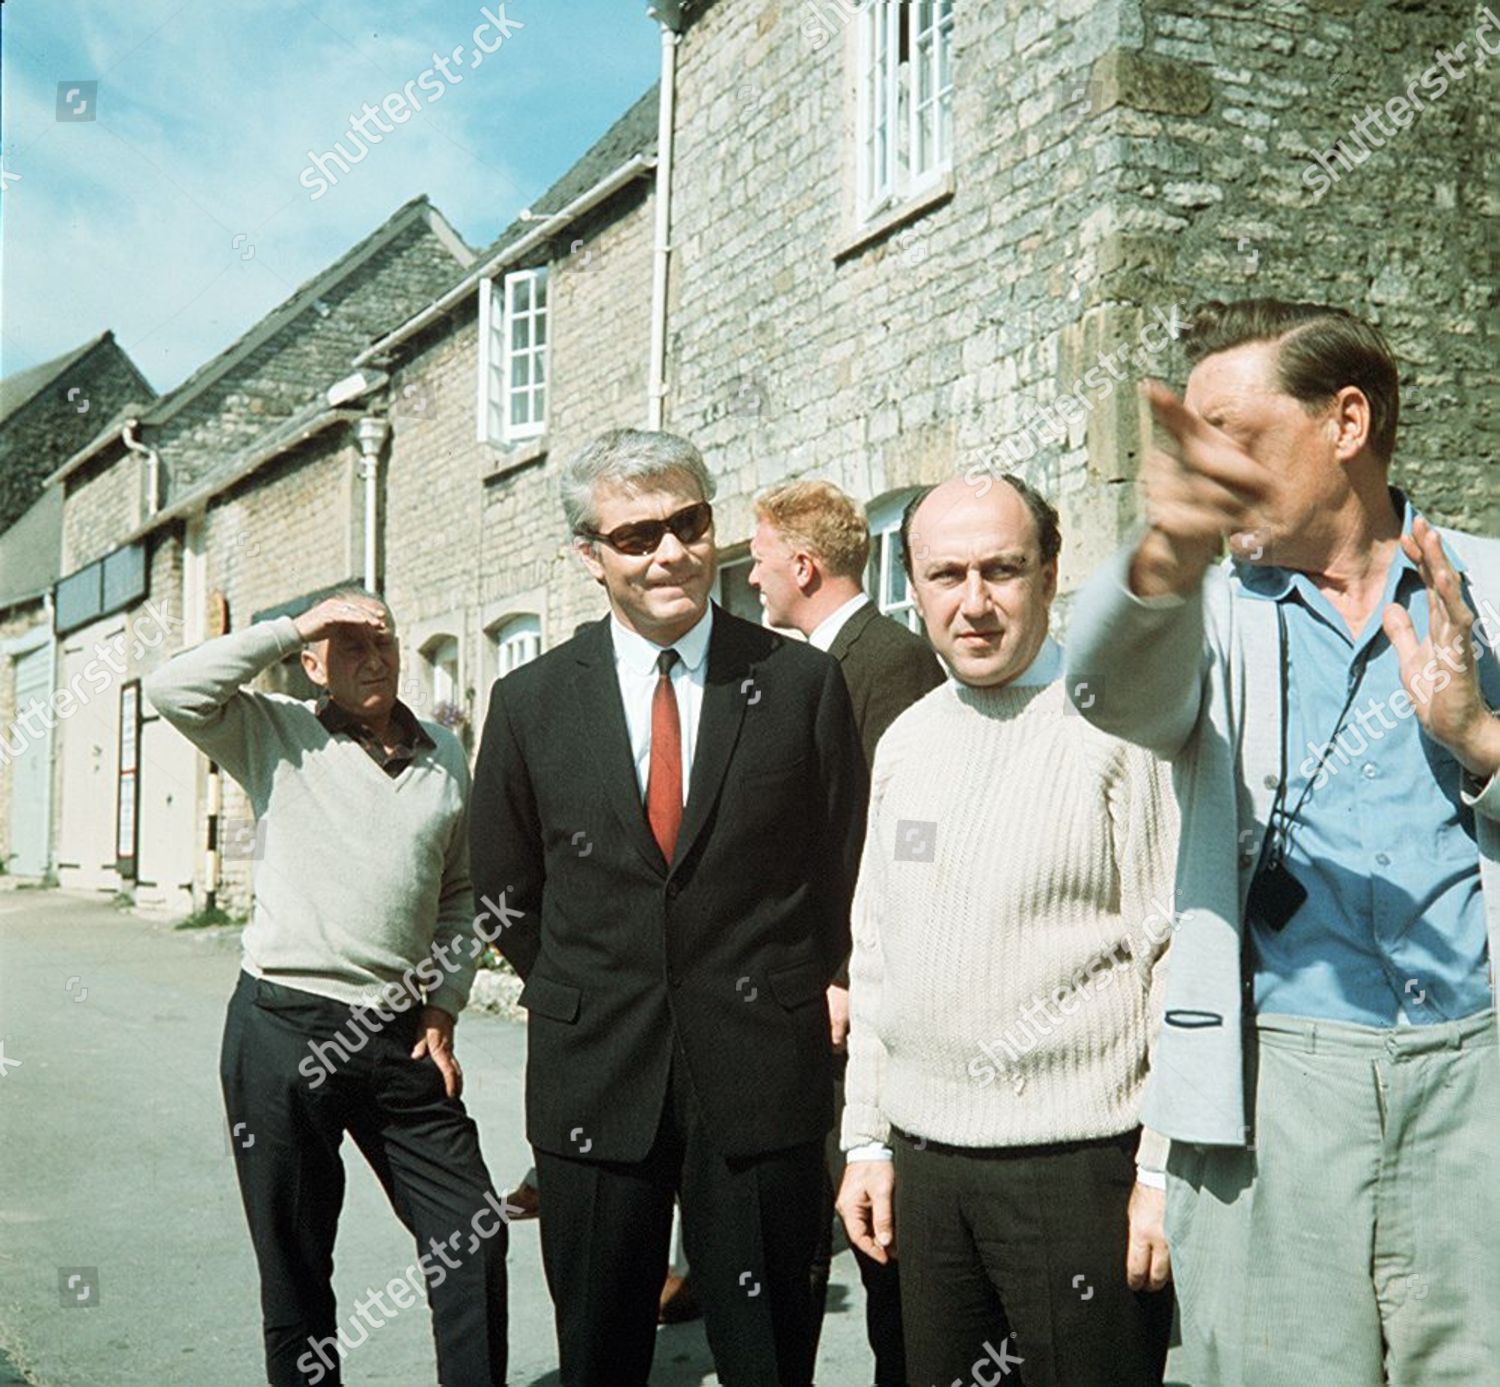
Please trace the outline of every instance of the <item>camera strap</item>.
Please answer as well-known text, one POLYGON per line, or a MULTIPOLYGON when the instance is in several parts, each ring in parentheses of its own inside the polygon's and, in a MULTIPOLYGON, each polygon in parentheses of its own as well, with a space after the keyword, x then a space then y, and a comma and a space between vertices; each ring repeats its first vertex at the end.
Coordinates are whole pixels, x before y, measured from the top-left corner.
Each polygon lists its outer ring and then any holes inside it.
POLYGON ((1281 724, 1280 769, 1277 791, 1268 816, 1267 846, 1261 865, 1276 865, 1284 859, 1292 827, 1310 795, 1317 776, 1331 754, 1361 687, 1372 646, 1367 645, 1350 673, 1346 697, 1331 734, 1317 756, 1318 768, 1308 779, 1293 807, 1288 811, 1284 809, 1288 786, 1289 686, 1290 669, 1288 632, 1283 602, 1278 600, 1276 608, 1278 626, 1281 724))

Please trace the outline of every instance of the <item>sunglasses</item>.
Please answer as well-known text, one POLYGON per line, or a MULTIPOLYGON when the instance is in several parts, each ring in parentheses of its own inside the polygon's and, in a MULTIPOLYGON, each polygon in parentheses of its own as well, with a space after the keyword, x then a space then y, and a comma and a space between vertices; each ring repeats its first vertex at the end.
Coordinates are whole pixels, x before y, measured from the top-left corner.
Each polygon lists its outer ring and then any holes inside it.
POLYGON ((639 521, 622 525, 607 533, 585 530, 578 531, 581 537, 605 543, 618 552, 634 556, 644 556, 655 552, 668 530, 684 545, 692 544, 702 539, 711 529, 713 521, 712 507, 707 501, 685 507, 662 520, 639 521))

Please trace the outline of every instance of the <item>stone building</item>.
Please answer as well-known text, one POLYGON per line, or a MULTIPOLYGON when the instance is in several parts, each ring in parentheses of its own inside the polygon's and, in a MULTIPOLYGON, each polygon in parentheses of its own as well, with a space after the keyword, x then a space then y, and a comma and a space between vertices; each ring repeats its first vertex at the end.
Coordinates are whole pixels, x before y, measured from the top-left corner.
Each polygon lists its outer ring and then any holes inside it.
MULTIPOLYGON (((253 840, 238 790, 141 702, 139 678, 174 651, 282 606, 300 606, 321 590, 365 578, 364 559, 376 530, 377 487, 364 483, 364 460, 378 453, 380 439, 361 427, 363 401, 380 381, 349 378, 351 358, 392 320, 423 303, 473 258, 468 247, 424 197, 412 201, 175 389, 141 409, 126 411, 70 458, 48 480, 62 490, 62 577, 56 586, 57 688, 75 690, 77 705, 59 726, 54 862, 61 885, 87 889, 132 888, 138 899, 177 905, 245 896, 253 840)), ((300 670, 272 671, 267 684, 294 687, 300 670)))
POLYGON ((472 750, 492 680, 603 611, 602 598, 566 545, 555 475, 560 461, 607 426, 646 424, 651 329, 652 225, 657 103, 654 90, 642 98, 574 165, 430 304, 371 345, 357 362, 389 371, 392 432, 386 482, 383 587, 401 626, 408 699, 416 707, 452 706, 472 750))
MULTIPOLYGON (((961 474, 980 487, 1003 470, 1027 473, 1061 508, 1065 595, 1117 542, 1135 514, 1134 476, 1146 429, 1134 385, 1146 373, 1182 382, 1173 332, 1193 302, 1258 294, 1325 299, 1367 313, 1392 337, 1407 397, 1396 473, 1433 517, 1493 532, 1500 524, 1495 468, 1496 109, 1500 23, 1486 6, 1380 0, 1191 5, 1184 0, 972 4, 941 0, 658 0, 663 79, 492 245, 475 254, 419 199, 180 388, 139 412, 139 432, 106 429, 54 475, 66 493, 58 657, 63 675, 149 597, 180 630, 134 658, 133 671, 202 636, 306 603, 333 584, 367 574, 387 596, 401 624, 406 701, 455 725, 473 750, 491 681, 604 611, 603 597, 568 550, 558 493, 559 462, 606 426, 665 426, 697 440, 717 478, 722 602, 755 619, 760 609, 745 581, 755 493, 784 477, 828 477, 865 502, 877 538, 869 582, 883 609, 915 621, 894 541, 901 508, 916 486, 961 474), (79 607, 78 586, 130 594, 123 611, 79 607)), ((243 910, 253 829, 235 795, 141 714, 137 786, 120 773, 120 714, 102 699, 99 728, 64 747, 59 869, 78 883, 193 896, 243 910), (125 803, 139 806, 138 860, 124 854, 125 803)), ((268 682, 295 689, 294 668, 268 682)))
POLYGON ((52 820, 52 730, 36 710, 50 698, 53 674, 50 605, 52 589, 60 575, 61 489, 45 485, 46 478, 95 432, 101 422, 133 399, 152 400, 156 393, 108 330, 71 351, 0 381, 0 807, 0 870, 32 879, 47 874, 52 820))
MULTIPOLYGON (((1452 0, 1412 7, 1368 0, 1262 5, 1133 0, 974 5, 943 0, 716 0, 679 6, 671 208, 670 426, 699 440, 722 480, 721 537, 746 539, 753 492, 786 475, 825 475, 869 503, 877 528, 889 530, 912 486, 955 475, 1026 469, 1058 500, 1064 524, 1063 589, 1075 587, 1134 516, 1133 479, 1144 428, 1133 382, 1148 371, 1181 383, 1182 368, 1160 325, 1199 300, 1264 294, 1327 300, 1369 315, 1391 336, 1407 392, 1397 474, 1433 516, 1487 531, 1500 528, 1496 466, 1496 131, 1500 37, 1491 9, 1452 0), (1427 78, 1421 112, 1392 107, 1384 148, 1355 147, 1354 122, 1427 78), (1447 80, 1435 52, 1464 44, 1459 76, 1447 80)), ((901 607, 905 588, 886 542, 876 578, 886 605, 901 607)))

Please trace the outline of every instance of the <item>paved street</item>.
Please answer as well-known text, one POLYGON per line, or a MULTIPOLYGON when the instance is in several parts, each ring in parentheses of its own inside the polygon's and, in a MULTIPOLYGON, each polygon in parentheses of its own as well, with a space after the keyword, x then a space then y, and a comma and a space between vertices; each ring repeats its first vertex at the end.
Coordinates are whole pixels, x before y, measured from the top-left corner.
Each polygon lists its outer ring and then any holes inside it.
MULTIPOLYGON (((61 893, 0 890, 0 1382, 25 1381, 44 1387, 244 1387, 261 1382, 256 1279, 221 1115, 216 1060, 223 1010, 237 972, 237 931, 220 929, 185 931, 116 910, 105 901, 61 893)), ((519 1128, 525 1029, 507 1021, 469 1014, 458 1031, 469 1106, 479 1123, 490 1170, 503 1191, 530 1163, 519 1128)), ((349 1190, 337 1248, 335 1282, 341 1309, 407 1270, 414 1251, 359 1154, 346 1143, 349 1190)), ((533 1222, 513 1229, 511 1257, 511 1382, 522 1387, 556 1383, 555 1343, 533 1222)), ((402 1312, 351 1353, 344 1370, 348 1384, 420 1384, 435 1381, 428 1315, 416 1307, 402 1312)), ((845 1251, 836 1261, 818 1380, 829 1387, 855 1387, 869 1380, 853 1261, 845 1251)), ((653 1382, 675 1386, 715 1381, 700 1324, 660 1331, 653 1382)))

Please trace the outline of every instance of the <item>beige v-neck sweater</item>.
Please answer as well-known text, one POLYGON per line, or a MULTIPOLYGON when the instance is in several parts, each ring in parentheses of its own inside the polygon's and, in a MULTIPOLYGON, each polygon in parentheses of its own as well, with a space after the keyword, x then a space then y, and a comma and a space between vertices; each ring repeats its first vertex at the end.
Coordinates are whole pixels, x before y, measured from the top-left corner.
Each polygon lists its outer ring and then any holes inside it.
POLYGON ((252 974, 353 1005, 368 1003, 387 987, 425 993, 427 1002, 457 1015, 467 1001, 479 951, 468 865, 467 806, 469 771, 463 750, 451 732, 429 721, 420 724, 436 745, 422 748, 400 775, 391 778, 350 736, 331 733, 317 717, 313 704, 244 687, 263 669, 302 647, 293 618, 283 617, 219 638, 182 653, 144 680, 144 691, 157 711, 244 787, 258 821, 252 917, 243 934, 243 967, 252 974))
POLYGON ((1176 816, 1167 769, 1148 754, 1089 726, 1065 701, 1062 683, 986 691, 949 681, 904 711, 879 743, 873 770, 868 830, 854 906, 849 1053, 841 1144, 847 1149, 884 1144, 892 1127, 939 1143, 978 1148, 1037 1144, 1114 1135, 1135 1127, 1161 1000, 1170 923, 1176 816))

